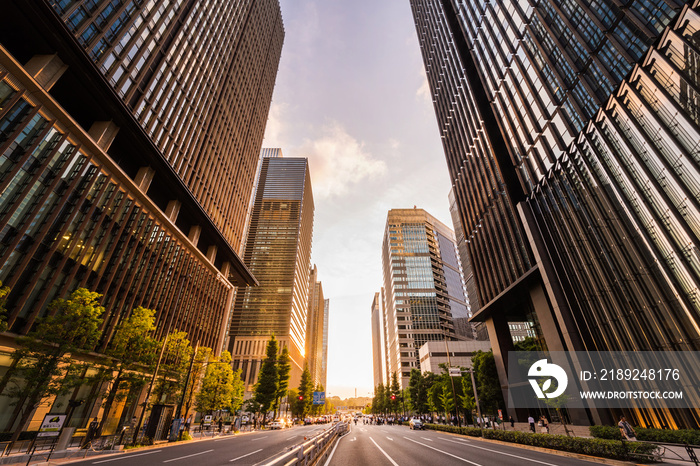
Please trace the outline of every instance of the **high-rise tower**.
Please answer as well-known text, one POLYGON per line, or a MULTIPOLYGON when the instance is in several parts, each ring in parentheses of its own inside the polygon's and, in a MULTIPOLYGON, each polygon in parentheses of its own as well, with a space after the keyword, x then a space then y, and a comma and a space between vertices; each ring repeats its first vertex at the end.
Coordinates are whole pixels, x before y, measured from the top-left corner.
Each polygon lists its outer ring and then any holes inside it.
POLYGON ((422 209, 393 209, 389 211, 382 249, 385 298, 383 307, 386 339, 386 367, 389 378, 395 371, 403 388, 407 387, 411 368, 421 368, 417 350, 428 341, 441 341, 458 339, 453 322, 454 317, 467 318, 466 299, 454 234, 450 229, 422 209))
POLYGON ((311 264, 310 260, 313 228, 314 206, 307 158, 283 158, 281 151, 271 152, 267 151, 262 162, 244 255, 245 262, 261 285, 238 290, 235 300, 231 325, 229 346, 234 362, 234 368, 240 368, 248 389, 256 382, 261 363, 265 356, 265 346, 272 334, 288 348, 292 362, 290 388, 298 385, 305 362, 307 319, 311 264))
MULTIPOLYGON (((700 346, 700 256, 695 253, 700 245, 700 194, 695 181, 700 175, 698 147, 700 136, 697 119, 699 3, 675 0, 582 2, 569 0, 476 2, 464 0, 411 0, 419 39, 474 276, 470 294, 474 320, 486 322, 502 384, 506 387, 506 353, 514 348, 509 323, 534 334, 541 347, 551 350, 698 350, 700 346)), ((683 411, 672 413, 662 410, 650 414, 624 413, 641 425, 698 427, 698 417, 683 411)), ((588 421, 609 422, 610 412, 587 412, 588 421)))
POLYGON ((326 338, 323 329, 327 327, 326 314, 327 299, 324 299, 322 284, 318 279, 318 271, 316 266, 314 265, 311 270, 309 281, 309 297, 306 336, 306 361, 314 386, 321 385, 326 389, 326 380, 323 372, 324 354, 324 338, 326 338))

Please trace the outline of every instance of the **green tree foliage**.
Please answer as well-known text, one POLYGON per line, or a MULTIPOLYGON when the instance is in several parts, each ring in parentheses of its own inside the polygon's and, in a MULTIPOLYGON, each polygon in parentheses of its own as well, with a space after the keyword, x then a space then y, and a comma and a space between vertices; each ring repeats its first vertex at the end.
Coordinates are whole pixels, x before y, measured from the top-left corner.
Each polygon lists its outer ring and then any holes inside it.
POLYGON ((25 337, 18 337, 20 347, 12 356, 17 362, 12 378, 13 384, 7 394, 15 399, 16 410, 21 410, 20 421, 11 438, 12 443, 17 440, 29 421, 34 410, 48 397, 62 393, 79 383, 77 379, 81 369, 70 356, 72 353, 93 350, 101 334, 100 329, 104 309, 99 303, 100 294, 91 292, 83 288, 79 288, 71 294, 67 300, 57 299, 48 305, 48 316, 40 320, 36 328, 25 337))
POLYGON ((492 351, 487 352, 479 351, 472 356, 472 367, 474 371, 479 399, 481 405, 485 413, 496 413, 499 408, 503 409, 505 405, 502 394, 494 357, 492 351))
POLYGON ((244 402, 245 387, 245 383, 241 376, 242 372, 241 369, 237 369, 233 374, 232 390, 231 395, 230 408, 229 408, 232 413, 234 413, 239 410, 242 406, 244 402))
POLYGON ((278 369, 277 365, 278 347, 277 339, 273 335, 269 341, 266 350, 266 357, 262 364, 254 390, 253 398, 261 405, 261 411, 265 416, 272 408, 277 397, 278 383, 278 369))
POLYGON ((100 427, 100 431, 106 421, 123 382, 131 382, 137 385, 142 384, 145 376, 144 370, 153 364, 159 346, 157 341, 150 336, 155 329, 154 311, 142 307, 138 307, 132 311, 131 315, 119 324, 105 353, 111 360, 106 369, 107 378, 112 382, 107 392, 100 427))
POLYGON ((224 351, 219 358, 211 357, 207 366, 201 388, 195 397, 195 406, 198 411, 211 414, 215 411, 227 409, 231 406, 234 392, 234 376, 231 364, 231 356, 228 351, 224 351))
POLYGON ((453 399, 453 394, 450 387, 446 384, 441 384, 442 389, 437 395, 439 399, 446 418, 450 417, 450 414, 455 410, 455 405, 453 399))
POLYGON ((398 377, 396 372, 393 372, 392 377, 389 395, 389 401, 390 411, 395 414, 399 413, 401 409, 401 403, 400 399, 401 393, 401 388, 398 381, 398 377))
POLYGON ((5 307, 7 297, 11 291, 9 287, 2 285, 2 281, 0 281, 0 332, 4 332, 8 329, 7 318, 7 311, 5 307))
POLYGON ((462 390, 462 395, 460 395, 460 399, 461 405, 464 410, 465 415, 465 419, 470 419, 471 417, 472 410, 476 409, 476 405, 474 396, 473 392, 473 388, 471 380, 471 376, 468 374, 461 378, 460 382, 462 390))
POLYGON ((295 402, 297 406, 296 412, 298 413, 300 418, 305 418, 310 411, 312 405, 313 387, 311 377, 308 368, 306 365, 302 373, 300 384, 298 388, 297 395, 295 402))
POLYGON ((386 405, 386 391, 383 383, 379 383, 375 388, 375 393, 372 404, 373 413, 378 415, 386 413, 387 406, 386 405))
POLYGON ((278 383, 275 405, 275 410, 278 410, 281 402, 287 393, 291 372, 291 362, 288 350, 289 349, 285 346, 279 356, 277 361, 278 383))

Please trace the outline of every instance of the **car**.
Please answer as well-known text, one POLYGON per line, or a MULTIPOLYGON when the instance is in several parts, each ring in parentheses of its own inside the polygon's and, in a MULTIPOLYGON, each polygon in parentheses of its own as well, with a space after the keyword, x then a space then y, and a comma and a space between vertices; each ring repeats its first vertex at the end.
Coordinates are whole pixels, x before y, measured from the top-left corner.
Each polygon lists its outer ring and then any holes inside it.
POLYGON ((282 429, 286 427, 286 423, 281 419, 276 419, 271 423, 269 427, 271 430, 276 429, 282 429))
POLYGON ((424 430, 424 426, 421 420, 417 418, 412 418, 409 422, 409 428, 414 430, 418 429, 420 430, 424 430))

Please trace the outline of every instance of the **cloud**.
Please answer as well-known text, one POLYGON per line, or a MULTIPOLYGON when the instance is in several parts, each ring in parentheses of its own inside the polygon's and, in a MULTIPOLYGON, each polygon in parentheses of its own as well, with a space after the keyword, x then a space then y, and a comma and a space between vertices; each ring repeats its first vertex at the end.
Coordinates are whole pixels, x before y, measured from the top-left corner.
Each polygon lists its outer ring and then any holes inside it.
POLYGON ((308 157, 313 184, 314 198, 319 199, 336 196, 341 196, 349 192, 352 186, 366 180, 373 179, 384 174, 387 169, 385 162, 377 159, 365 149, 364 144, 353 137, 336 121, 322 128, 319 136, 315 139, 305 139, 301 146, 294 150, 295 155, 308 157))
POLYGON ((284 115, 286 112, 288 106, 283 103, 272 102, 268 116, 267 124, 266 124, 263 147, 281 147, 281 138, 285 129, 284 120, 284 115))
POLYGON ((416 97, 424 99, 432 104, 432 97, 427 77, 424 77, 423 81, 420 87, 416 90, 416 97))

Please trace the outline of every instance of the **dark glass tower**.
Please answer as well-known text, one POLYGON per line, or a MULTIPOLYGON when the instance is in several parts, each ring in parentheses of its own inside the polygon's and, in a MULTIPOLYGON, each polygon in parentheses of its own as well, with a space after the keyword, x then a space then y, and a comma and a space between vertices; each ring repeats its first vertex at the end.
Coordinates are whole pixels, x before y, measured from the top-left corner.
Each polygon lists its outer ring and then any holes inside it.
MULTIPOLYGON (((411 0, 412 6, 461 222, 464 229, 476 287, 470 289, 474 320, 487 322, 502 383, 506 386, 506 352, 514 348, 508 322, 524 323, 535 332, 541 346, 550 350, 700 350, 700 255, 700 192, 698 188, 700 151, 697 115, 698 81, 698 3, 671 0, 582 2, 577 0, 518 1, 411 0)), ((641 425, 697 427, 700 418, 697 412, 675 412, 661 408, 650 413, 625 413, 641 425)), ((588 412, 583 417, 596 422, 609 419, 610 413, 588 412)))
POLYGON ((229 348, 234 360, 234 369, 240 368, 248 390, 256 383, 268 340, 273 333, 280 343, 280 348, 287 345, 292 363, 290 387, 298 386, 306 360, 307 324, 309 303, 311 266, 311 251, 313 231, 314 204, 307 158, 283 158, 280 149, 265 149, 263 151, 263 156, 245 249, 245 262, 259 282, 260 286, 239 289, 235 299, 231 324, 229 348))

